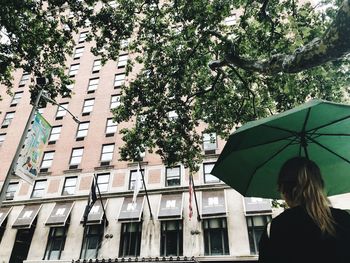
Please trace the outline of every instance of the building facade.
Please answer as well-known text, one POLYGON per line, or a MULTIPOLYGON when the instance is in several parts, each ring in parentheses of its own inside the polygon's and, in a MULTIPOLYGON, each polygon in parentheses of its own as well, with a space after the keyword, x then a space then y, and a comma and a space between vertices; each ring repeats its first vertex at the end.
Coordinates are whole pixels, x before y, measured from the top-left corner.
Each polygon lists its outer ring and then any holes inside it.
MULTIPOLYGON (((38 110, 53 127, 41 161, 40 171, 33 185, 14 176, 6 192, 6 198, 0 209, 0 262, 37 262, 98 262, 141 261, 219 261, 252 262, 257 260, 258 241, 266 223, 281 210, 272 210, 270 201, 256 198, 245 198, 209 173, 224 145, 224 141, 217 140, 215 134, 203 134, 204 141, 203 150, 204 160, 199 171, 193 175, 194 185, 192 201, 193 215, 189 212, 189 171, 180 164, 174 167, 166 167, 157 155, 146 153, 140 163, 147 192, 142 187, 135 203, 131 202, 139 164, 119 161, 118 147, 123 143, 118 131, 131 123, 113 123, 111 110, 120 104, 121 86, 134 76, 125 77, 126 60, 133 58, 133 54, 122 53, 117 61, 110 61, 102 67, 100 59, 90 54, 90 44, 85 41, 87 30, 81 30, 76 37, 76 46, 72 57, 67 58, 67 72, 75 82, 72 86, 73 98, 60 98, 56 101, 62 106, 49 105, 38 110), (91 210, 85 228, 83 224, 83 217, 94 175, 103 199, 97 201, 91 210), (76 123, 65 108, 79 119, 80 123, 76 123)), ((31 110, 29 87, 33 76, 19 71, 14 74, 13 96, 7 95, 3 86, 0 90, 2 100, 0 104, 0 182, 4 181, 31 110)), ((350 200, 348 194, 333 200, 338 207, 349 208, 350 200)))

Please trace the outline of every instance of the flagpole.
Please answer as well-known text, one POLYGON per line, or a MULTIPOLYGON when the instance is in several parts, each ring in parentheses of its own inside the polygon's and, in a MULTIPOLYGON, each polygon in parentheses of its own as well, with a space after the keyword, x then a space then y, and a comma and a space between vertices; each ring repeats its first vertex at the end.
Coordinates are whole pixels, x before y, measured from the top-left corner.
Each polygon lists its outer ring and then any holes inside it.
MULTIPOLYGON (((149 209, 150 215, 150 219, 153 220, 153 217, 151 208, 149 200, 148 193, 147 191, 145 182, 143 173, 141 169, 140 169, 141 177, 142 175, 142 180, 145 191, 145 193, 149 209)), ((140 162, 138 162, 139 169, 140 168, 141 168, 140 162)))
POLYGON ((106 221, 106 226, 107 228, 109 224, 108 219, 107 219, 105 210, 101 195, 99 187, 97 181, 96 175, 94 173, 93 178, 94 176, 93 180, 95 180, 96 184, 95 184, 97 188, 99 196, 100 201, 103 211, 103 216, 106 221))
POLYGON ((2 202, 4 201, 6 196, 6 192, 10 183, 11 177, 19 157, 23 145, 25 141, 30 127, 41 98, 43 91, 42 86, 34 104, 32 108, 25 127, 17 147, 15 154, 13 158, 9 169, 6 176, 3 184, 1 188, 0 199, 0 207, 2 206, 2 202))
POLYGON ((190 178, 192 185, 193 193, 195 201, 197 214, 197 220, 200 221, 200 215, 198 205, 196 194, 196 192, 194 182, 193 177, 191 174, 190 178))

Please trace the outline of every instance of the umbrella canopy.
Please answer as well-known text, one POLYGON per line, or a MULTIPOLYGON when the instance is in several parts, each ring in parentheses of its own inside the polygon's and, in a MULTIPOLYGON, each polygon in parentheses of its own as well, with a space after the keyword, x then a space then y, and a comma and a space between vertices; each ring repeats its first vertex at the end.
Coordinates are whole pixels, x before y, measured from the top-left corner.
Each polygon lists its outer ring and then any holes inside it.
POLYGON ((276 115, 245 124, 230 136, 211 173, 219 178, 245 196, 269 198, 280 198, 277 188, 277 180, 279 171, 284 162, 295 156, 304 156, 318 164, 325 182, 327 196, 350 192, 350 105, 346 105, 319 100, 312 100, 300 106, 276 115))

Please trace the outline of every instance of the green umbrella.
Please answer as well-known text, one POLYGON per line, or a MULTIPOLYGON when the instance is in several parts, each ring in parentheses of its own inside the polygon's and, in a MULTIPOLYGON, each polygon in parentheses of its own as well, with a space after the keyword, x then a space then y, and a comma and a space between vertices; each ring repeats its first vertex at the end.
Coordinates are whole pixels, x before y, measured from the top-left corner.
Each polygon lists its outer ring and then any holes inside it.
POLYGON ((304 156, 316 162, 320 168, 325 182, 327 195, 335 195, 350 192, 350 105, 339 104, 331 102, 318 100, 313 100, 297 107, 270 117, 247 123, 231 134, 211 173, 235 189, 244 196, 270 198, 280 198, 277 188, 277 179, 279 171, 284 162, 292 157, 299 156, 304 156))

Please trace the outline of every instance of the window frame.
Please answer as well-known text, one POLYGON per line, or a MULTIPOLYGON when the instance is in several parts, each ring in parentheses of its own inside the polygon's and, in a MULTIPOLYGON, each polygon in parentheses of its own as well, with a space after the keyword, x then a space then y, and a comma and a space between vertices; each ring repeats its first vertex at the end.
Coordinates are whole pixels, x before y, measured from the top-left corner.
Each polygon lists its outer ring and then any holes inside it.
POLYGON ((114 88, 118 88, 122 87, 125 83, 126 74, 124 73, 118 73, 120 74, 115 74, 114 81, 114 88))
POLYGON ((210 133, 204 133, 202 134, 203 140, 203 151, 206 153, 215 153, 218 147, 217 142, 217 136, 216 132, 212 132, 210 133), (213 138, 213 142, 212 140, 213 138))
POLYGON ((249 246, 251 255, 257 255, 259 250, 259 246, 258 248, 260 238, 262 234, 265 229, 265 225, 272 220, 272 215, 270 214, 263 214, 259 215, 252 215, 246 216, 247 229, 249 242, 249 246), (262 219, 263 224, 256 226, 254 224, 254 218, 258 218, 257 217, 263 218, 262 219), (259 230, 260 234, 257 233, 259 230))
POLYGON ((129 54, 127 53, 123 54, 120 54, 118 57, 117 68, 122 68, 126 67, 128 60, 129 54))
POLYGON ((221 180, 210 173, 206 172, 206 167, 209 166, 214 166, 215 164, 215 162, 206 162, 208 163, 203 163, 203 179, 205 184, 218 183, 222 182, 221 181, 221 180), (207 176, 212 177, 214 178, 210 180, 208 180, 207 176))
POLYGON ((25 86, 26 82, 30 79, 30 74, 26 72, 24 72, 21 77, 19 84, 19 87, 21 87, 25 86))
POLYGON ((139 222, 122 223, 121 228, 119 252, 119 257, 136 257, 140 256, 140 252, 142 233, 142 221, 140 222, 139 222), (132 227, 134 227, 135 231, 128 231, 129 229, 133 230, 132 227), (135 245, 134 249, 132 249, 131 245, 135 245))
POLYGON ((183 220, 162 220, 160 226, 161 227, 160 232, 160 256, 182 256, 183 254, 183 220), (171 235, 176 235, 176 254, 172 253, 168 253, 168 241, 171 237, 171 235), (175 230, 169 230, 169 224, 171 224, 172 223, 176 224, 175 225, 175 230))
POLYGON ((12 98, 10 105, 12 107, 17 106, 19 102, 22 98, 24 93, 23 91, 17 91, 19 92, 15 92, 12 98))
POLYGON ((211 256, 216 255, 229 255, 229 243, 228 236, 227 221, 226 217, 220 217, 218 218, 213 218, 203 219, 202 227, 203 229, 204 250, 204 254, 207 255, 211 256), (220 238, 221 236, 221 252, 219 253, 214 253, 212 252, 213 248, 211 242, 214 235, 219 235, 220 238), (215 228, 210 226, 212 225, 210 224, 214 224, 214 221, 218 221, 219 219, 219 227, 215 228))
POLYGON ((5 200, 13 200, 15 195, 17 191, 19 186, 19 182, 10 182, 6 190, 5 195, 5 200))
POLYGON ((11 112, 6 112, 3 120, 2 123, 1 127, 4 128, 8 127, 11 123, 13 120, 15 116, 15 111, 9 111, 11 112))
POLYGON ((90 78, 88 84, 87 92, 90 93, 92 93, 96 91, 98 87, 100 78, 98 77, 94 77, 96 78, 90 78))
POLYGON ((70 168, 77 168, 81 163, 83 157, 84 151, 84 147, 76 147, 72 149, 69 164, 70 168), (73 161, 74 159, 74 163, 73 161))
POLYGON ((67 233, 68 225, 66 224, 65 226, 57 227, 50 227, 50 231, 49 232, 44 256, 43 260, 59 260, 61 257, 62 252, 64 249, 67 233), (52 250, 55 246, 57 241, 59 241, 59 250, 52 250), (58 253, 58 257, 51 257, 53 251, 59 251, 58 253), (59 230, 63 230, 61 235, 56 235, 61 233, 59 230))
POLYGON ((92 69, 92 73, 96 73, 100 71, 102 67, 102 60, 100 59, 95 59, 93 62, 92 69))
POLYGON ((82 111, 82 115, 89 115, 93 110, 95 102, 95 98, 91 98, 89 99, 85 99, 83 105, 82 111), (89 103, 92 102, 92 104, 89 103))
MULTIPOLYGON (((133 178, 135 177, 134 175, 139 171, 137 170, 132 170, 130 171, 129 182, 128 189, 130 190, 134 190, 134 182, 137 180, 133 178)), ((144 176, 141 176, 141 185, 140 189, 143 189, 144 187, 144 181, 143 183, 144 176)), ((141 175, 144 175, 144 169, 140 169, 141 175)))
POLYGON ((121 102, 120 103, 121 97, 121 95, 119 94, 114 94, 116 95, 111 95, 110 108, 110 109, 114 109, 120 106, 121 102))
POLYGON ((82 31, 84 32, 80 32, 79 36, 78 41, 79 44, 84 43, 87 37, 87 34, 90 32, 88 31, 82 31))
POLYGON ((48 169, 51 168, 53 162, 55 151, 45 151, 42 158, 40 168, 40 170, 44 169, 48 169), (52 157, 52 158, 45 159, 47 158, 44 157, 51 157, 51 156, 48 155, 52 154, 52 157), (43 167, 44 163, 49 163, 47 164, 49 165, 45 164, 45 167, 44 165, 43 167))
POLYGON ((105 162, 111 162, 113 159, 115 147, 115 144, 113 143, 109 144, 103 144, 101 150, 100 162, 102 163, 105 162), (105 152, 105 148, 110 146, 113 146, 113 150, 111 151, 105 152), (107 155, 111 155, 111 157, 106 159, 105 158, 107 157, 103 157, 107 155))
POLYGON ((53 126, 51 130, 51 132, 49 138, 49 143, 55 142, 59 139, 62 129, 62 125, 56 125, 58 126, 53 126), (59 128, 59 132, 53 132, 58 128, 59 128), (52 138, 53 136, 54 138, 54 139, 52 138))
POLYGON ((80 47, 76 47, 74 52, 73 59, 75 60, 80 59, 83 55, 85 48, 86 47, 82 46, 80 47))
POLYGON ((69 71, 68 73, 69 77, 75 77, 73 76, 77 75, 78 72, 80 67, 80 63, 78 63, 70 65, 69 71))
POLYGON ((88 134, 89 127, 90 125, 90 121, 85 121, 87 122, 80 122, 77 128, 76 137, 76 139, 80 139, 85 138, 88 134), (87 124, 87 128, 81 129, 82 127, 80 126, 87 124), (81 136, 81 133, 86 134, 83 136, 81 136))
POLYGON ((44 180, 36 180, 33 187, 31 195, 31 198, 40 198, 44 197, 46 189, 47 183, 47 179, 42 179, 44 180))
MULTIPOLYGON (((97 174, 96 182, 98 186, 101 193, 106 192, 108 192, 109 186, 110 177, 110 173, 100 173, 102 174, 97 174), (101 177, 102 178, 105 177, 108 179, 106 181, 102 181, 101 177)), ((98 194, 97 188, 96 191, 98 194)))
POLYGON ((62 190, 62 191, 61 195, 64 196, 70 196, 75 194, 78 178, 77 176, 73 176, 71 177, 66 177, 64 183, 62 190), (73 180, 74 178, 74 184, 70 185, 67 185, 67 182, 71 180, 73 180), (68 190, 66 189, 70 189, 73 188, 72 194, 71 191, 72 190, 68 190))
POLYGON ((107 118, 105 132, 106 135, 112 135, 116 133, 117 132, 118 124, 118 123, 113 121, 113 118, 107 118))
POLYGON ((60 103, 57 107, 56 116, 55 114, 56 121, 57 119, 61 119, 65 116, 66 116, 69 103, 67 102, 63 102, 65 103, 60 103))
POLYGON ((0 145, 5 141, 6 137, 7 134, 5 133, 0 133, 0 145))
POLYGON ((179 164, 178 166, 170 167, 166 167, 165 170, 165 185, 166 187, 179 186, 181 185, 181 167, 179 164), (178 180, 178 184, 169 184, 169 170, 170 171, 176 170, 175 169, 179 170, 178 171, 178 175, 176 176, 171 176, 170 178, 175 178, 171 180, 178 180))
POLYGON ((86 226, 86 230, 84 233, 82 245, 80 254, 80 258, 82 259, 97 258, 98 256, 99 251, 101 247, 101 243, 104 233, 104 231, 103 224, 95 224, 93 225, 88 225, 86 226), (96 240, 90 240, 93 239, 97 237, 97 246, 92 250, 95 250, 94 256, 90 256, 90 254, 88 254, 88 251, 89 243, 96 240), (91 230, 93 229, 94 231, 91 230))

